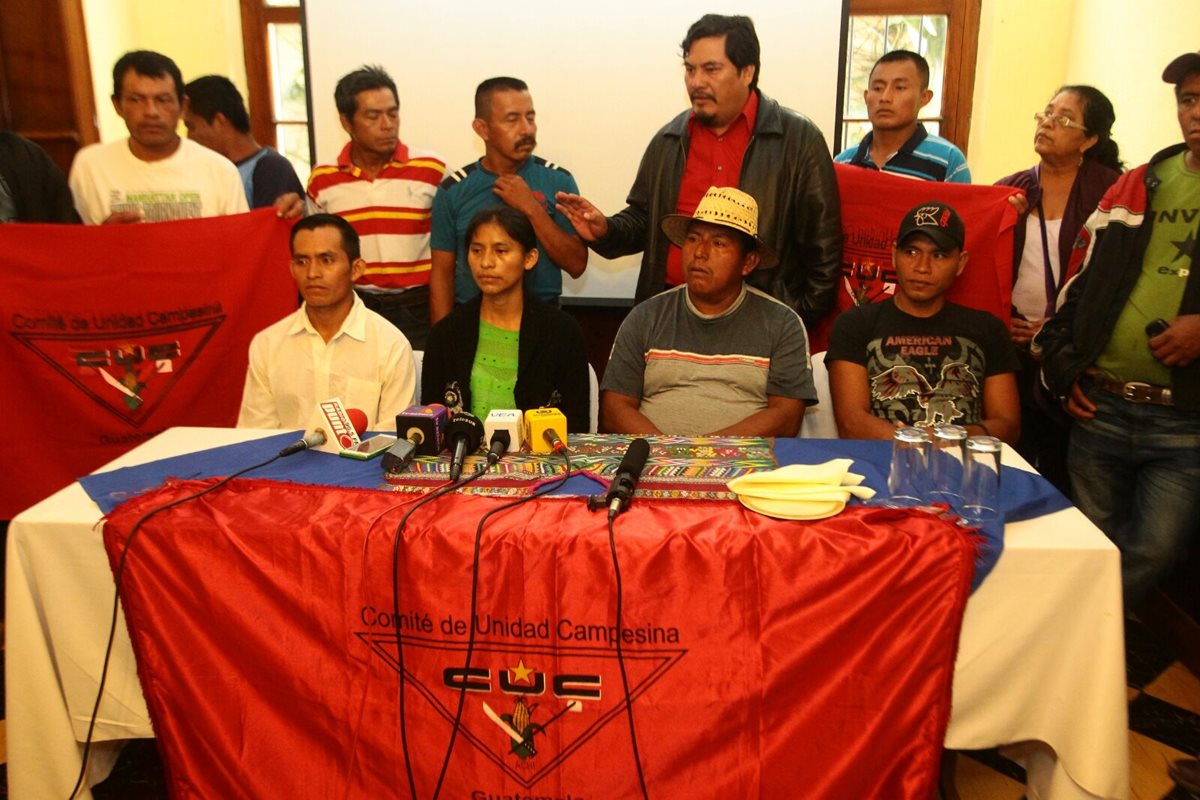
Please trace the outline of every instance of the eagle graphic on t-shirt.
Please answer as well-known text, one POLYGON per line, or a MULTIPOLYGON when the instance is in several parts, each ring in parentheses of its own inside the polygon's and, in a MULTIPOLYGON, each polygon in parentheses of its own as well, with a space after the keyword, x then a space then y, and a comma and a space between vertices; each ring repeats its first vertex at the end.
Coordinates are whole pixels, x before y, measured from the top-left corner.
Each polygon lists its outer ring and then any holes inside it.
POLYGON ((905 365, 893 366, 871 379, 871 390, 874 398, 881 401, 900 400, 914 396, 921 408, 925 410, 925 420, 913 424, 925 426, 952 422, 964 416, 964 411, 959 407, 959 403, 965 405, 979 397, 979 383, 974 373, 964 361, 952 361, 942 365, 937 386, 932 386, 923 374, 913 366, 905 365))

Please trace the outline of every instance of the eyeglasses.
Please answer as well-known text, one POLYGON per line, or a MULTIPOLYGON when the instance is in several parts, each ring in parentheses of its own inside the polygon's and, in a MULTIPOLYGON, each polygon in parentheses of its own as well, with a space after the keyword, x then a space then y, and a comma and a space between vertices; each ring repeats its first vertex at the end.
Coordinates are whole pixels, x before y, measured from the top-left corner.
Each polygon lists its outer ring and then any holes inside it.
POLYGON ((1053 115, 1042 112, 1036 112, 1033 116, 1036 122, 1040 124, 1046 122, 1050 122, 1060 127, 1067 128, 1075 128, 1086 132, 1086 126, 1080 123, 1074 121, 1064 115, 1053 115))

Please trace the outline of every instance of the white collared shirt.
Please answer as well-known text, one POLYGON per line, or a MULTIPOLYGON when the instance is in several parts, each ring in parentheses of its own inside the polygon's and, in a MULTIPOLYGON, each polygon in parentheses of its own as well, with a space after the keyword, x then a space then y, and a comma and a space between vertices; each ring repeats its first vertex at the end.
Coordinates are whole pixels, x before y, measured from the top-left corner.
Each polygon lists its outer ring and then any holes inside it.
POLYGON ((415 390, 415 371, 412 349, 403 334, 380 315, 368 309, 355 294, 353 307, 337 333, 326 343, 308 318, 305 306, 255 335, 249 349, 249 364, 237 427, 295 429, 306 428, 319 401, 338 396, 347 408, 360 408, 368 418, 368 430, 395 431, 395 415, 412 404, 415 390))

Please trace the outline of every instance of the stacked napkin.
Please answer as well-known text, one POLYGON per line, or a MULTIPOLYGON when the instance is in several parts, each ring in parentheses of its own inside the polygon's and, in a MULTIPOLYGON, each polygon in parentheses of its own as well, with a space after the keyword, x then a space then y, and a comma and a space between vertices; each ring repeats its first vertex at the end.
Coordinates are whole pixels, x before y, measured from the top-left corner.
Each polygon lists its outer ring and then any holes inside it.
POLYGON ((851 496, 866 500, 874 496, 876 491, 861 485, 865 476, 851 473, 852 459, 841 458, 816 465, 789 465, 770 471, 750 473, 736 478, 728 483, 728 488, 735 493, 742 504, 753 511, 777 518, 800 520, 820 519, 840 513, 851 496))

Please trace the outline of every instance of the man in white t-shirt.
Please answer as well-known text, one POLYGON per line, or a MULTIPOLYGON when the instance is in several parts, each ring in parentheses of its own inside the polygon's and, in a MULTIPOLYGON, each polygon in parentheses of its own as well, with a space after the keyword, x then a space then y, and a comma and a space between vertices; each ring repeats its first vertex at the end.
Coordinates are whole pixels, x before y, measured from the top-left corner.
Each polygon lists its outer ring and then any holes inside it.
POLYGON ((82 221, 89 224, 176 220, 246 212, 248 208, 239 173, 233 164, 215 152, 180 137, 177 131, 182 108, 183 86, 180 70, 169 57, 150 51, 133 51, 121 57, 114 67, 113 106, 129 130, 130 138, 115 142, 89 145, 77 153, 68 180, 82 221))

